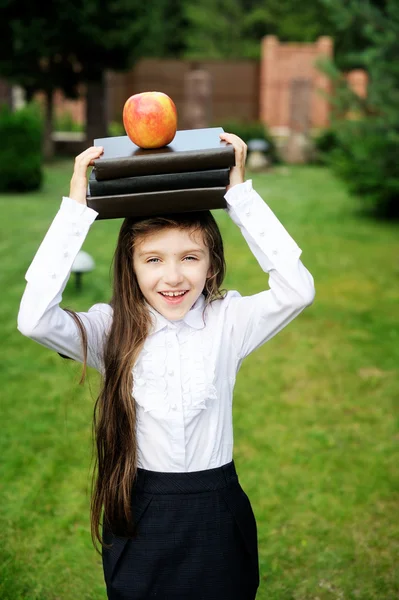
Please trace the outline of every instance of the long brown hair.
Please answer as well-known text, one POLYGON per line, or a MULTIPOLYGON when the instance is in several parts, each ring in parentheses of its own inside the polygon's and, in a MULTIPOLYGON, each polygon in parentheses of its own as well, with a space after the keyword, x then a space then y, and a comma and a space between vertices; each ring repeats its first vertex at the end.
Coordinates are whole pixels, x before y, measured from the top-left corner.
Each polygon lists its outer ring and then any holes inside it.
MULTIPOLYGON (((151 315, 137 281, 133 265, 133 251, 136 244, 146 236, 165 229, 175 228, 202 233, 204 243, 209 250, 211 276, 207 279, 203 293, 205 297, 205 307, 215 299, 224 297, 220 287, 223 281, 226 270, 222 238, 216 222, 210 211, 196 212, 150 218, 126 218, 121 226, 113 261, 113 292, 111 302, 113 313, 112 325, 105 341, 103 354, 104 374, 101 390, 94 407, 93 436, 95 440, 96 456, 92 481, 91 516, 91 533, 94 546, 98 549, 97 542, 104 545, 100 531, 102 511, 104 522, 113 532, 126 537, 134 535, 131 509, 131 495, 137 470, 136 407, 132 396, 133 380, 132 369, 140 353, 151 326, 151 315)), ((83 323, 74 311, 67 310, 79 326, 84 350, 83 370, 81 384, 85 379, 87 352, 87 336, 83 323)))

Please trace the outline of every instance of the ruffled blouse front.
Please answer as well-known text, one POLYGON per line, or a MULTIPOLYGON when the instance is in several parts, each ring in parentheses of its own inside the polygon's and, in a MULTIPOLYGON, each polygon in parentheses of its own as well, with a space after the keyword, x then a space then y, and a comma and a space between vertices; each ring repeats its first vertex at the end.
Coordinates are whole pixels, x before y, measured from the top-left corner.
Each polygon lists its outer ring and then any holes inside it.
MULTIPOLYGON (((175 410, 194 411, 206 409, 209 402, 217 399, 217 393, 214 380, 215 376, 215 365, 212 355, 212 341, 210 337, 204 334, 204 330, 191 327, 183 321, 169 324, 148 337, 133 370, 133 395, 136 401, 145 412, 157 410, 161 415, 175 410), (177 337, 178 348, 174 348, 173 342, 167 340, 170 332, 177 337), (179 379, 181 389, 179 394, 178 386, 174 385, 179 379)), ((199 311, 204 306, 204 300, 202 295, 193 310, 199 311)))

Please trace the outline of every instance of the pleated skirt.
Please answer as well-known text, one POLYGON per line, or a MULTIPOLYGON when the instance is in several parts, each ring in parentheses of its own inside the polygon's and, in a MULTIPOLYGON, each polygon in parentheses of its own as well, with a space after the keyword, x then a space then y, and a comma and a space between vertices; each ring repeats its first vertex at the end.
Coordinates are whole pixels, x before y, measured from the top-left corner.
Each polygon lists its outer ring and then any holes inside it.
POLYGON ((187 473, 165 473, 139 469, 132 497, 132 506, 136 532, 132 538, 116 536, 107 528, 103 527, 103 537, 106 544, 113 544, 110 549, 103 548, 102 556, 107 595, 110 600, 146 600, 155 598, 161 600, 255 600, 259 580, 257 527, 250 501, 240 485, 233 461, 219 468, 187 473))

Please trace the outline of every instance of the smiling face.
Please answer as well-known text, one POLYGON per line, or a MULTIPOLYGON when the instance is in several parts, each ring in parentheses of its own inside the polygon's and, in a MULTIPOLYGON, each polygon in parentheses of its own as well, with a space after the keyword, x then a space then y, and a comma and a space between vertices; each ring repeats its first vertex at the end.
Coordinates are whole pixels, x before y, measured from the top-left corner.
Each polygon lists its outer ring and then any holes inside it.
POLYGON ((206 280, 210 275, 210 259, 209 250, 205 245, 201 232, 175 228, 168 228, 149 235, 138 237, 134 246, 133 257, 134 269, 140 289, 147 302, 157 311, 166 318, 173 321, 182 319, 200 296, 204 288, 206 280))

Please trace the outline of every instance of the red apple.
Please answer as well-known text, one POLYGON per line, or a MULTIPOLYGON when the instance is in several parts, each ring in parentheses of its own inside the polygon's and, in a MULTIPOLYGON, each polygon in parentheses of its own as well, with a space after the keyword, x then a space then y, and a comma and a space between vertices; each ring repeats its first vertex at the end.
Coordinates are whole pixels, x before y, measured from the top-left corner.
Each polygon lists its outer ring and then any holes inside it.
POLYGON ((134 94, 125 101, 123 112, 123 122, 126 133, 133 143, 140 147, 145 149, 162 147, 168 144, 174 139, 177 128, 177 112, 175 104, 169 96, 161 92, 151 91, 134 94))

